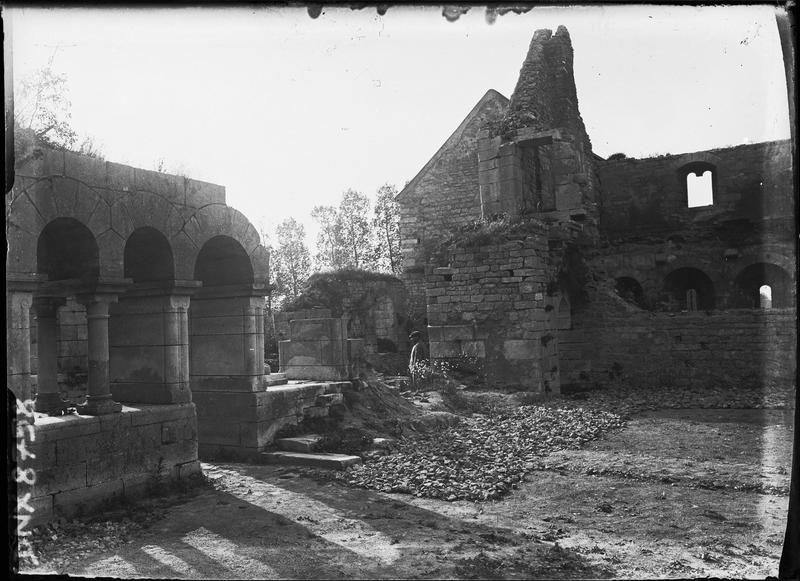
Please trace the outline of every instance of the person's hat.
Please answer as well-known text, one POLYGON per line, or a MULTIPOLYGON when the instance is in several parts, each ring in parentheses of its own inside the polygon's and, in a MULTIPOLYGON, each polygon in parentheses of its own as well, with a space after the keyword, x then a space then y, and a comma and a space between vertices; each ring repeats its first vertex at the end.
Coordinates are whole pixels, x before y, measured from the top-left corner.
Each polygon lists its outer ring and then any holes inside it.
POLYGON ((409 335, 409 339, 413 339, 421 337, 421 333, 418 331, 414 331, 409 335))

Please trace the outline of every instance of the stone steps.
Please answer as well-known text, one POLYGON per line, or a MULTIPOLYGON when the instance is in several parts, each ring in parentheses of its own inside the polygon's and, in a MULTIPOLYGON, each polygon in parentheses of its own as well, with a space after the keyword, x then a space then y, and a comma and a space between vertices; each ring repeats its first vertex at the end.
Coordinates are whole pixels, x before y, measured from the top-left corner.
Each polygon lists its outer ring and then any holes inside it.
POLYGON ((288 383, 288 380, 285 373, 271 373, 267 375, 266 374, 264 383, 267 388, 280 385, 284 385, 288 383))
POLYGON ((298 465, 339 470, 343 470, 352 465, 361 464, 361 457, 342 454, 328 453, 308 453, 281 451, 275 452, 263 452, 259 455, 261 460, 267 464, 298 465))
POLYGON ((307 434, 301 436, 282 438, 276 439, 274 443, 278 447, 279 451, 293 452, 310 453, 315 451, 319 443, 322 441, 323 437, 317 434, 307 434))

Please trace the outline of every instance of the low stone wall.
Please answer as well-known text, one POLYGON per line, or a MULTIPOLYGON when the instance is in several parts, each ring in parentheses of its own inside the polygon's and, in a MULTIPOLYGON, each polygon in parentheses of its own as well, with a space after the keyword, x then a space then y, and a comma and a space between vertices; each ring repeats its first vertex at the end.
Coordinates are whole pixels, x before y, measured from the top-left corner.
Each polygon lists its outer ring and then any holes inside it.
POLYGON ((317 415, 327 415, 326 395, 342 391, 339 383, 310 383, 301 385, 297 384, 270 386, 267 391, 242 393, 204 391, 193 393, 194 401, 198 403, 199 454, 203 458, 251 460, 273 441, 275 434, 285 426, 295 425, 305 417, 317 415))
POLYGON ((587 385, 626 376, 645 383, 649 381, 684 385, 706 381, 728 383, 751 382, 793 382, 796 374, 796 311, 792 309, 742 310, 716 312, 652 313, 647 311, 606 313, 601 317, 595 314, 573 314, 573 330, 560 332, 559 345, 561 364, 562 384, 587 385))
POLYGON ((35 526, 62 516, 68 518, 94 511, 110 501, 144 495, 151 484, 180 480, 200 472, 197 445, 197 425, 194 403, 177 405, 157 405, 124 407, 121 413, 94 417, 73 415, 54 417, 36 417, 36 424, 20 424, 19 431, 26 436, 26 450, 34 456, 23 458, 18 456, 19 466, 33 480, 32 484, 19 484, 18 494, 32 510, 31 526, 35 526))

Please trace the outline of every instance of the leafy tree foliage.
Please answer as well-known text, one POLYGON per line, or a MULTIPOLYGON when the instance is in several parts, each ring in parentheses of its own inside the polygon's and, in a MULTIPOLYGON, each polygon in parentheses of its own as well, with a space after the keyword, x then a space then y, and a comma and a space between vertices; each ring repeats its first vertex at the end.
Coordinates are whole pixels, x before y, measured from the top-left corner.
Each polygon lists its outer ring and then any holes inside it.
POLYGON ((315 267, 319 270, 359 269, 395 273, 400 271, 399 211, 394 199, 397 192, 394 186, 387 184, 379 188, 374 208, 366 195, 351 189, 344 192, 338 206, 316 206, 311 213, 320 226, 316 243, 315 267))
POLYGON ((342 241, 339 229, 339 218, 337 208, 330 206, 318 205, 313 208, 311 216, 319 225, 316 243, 315 266, 317 270, 329 269, 338 270, 344 267, 344 257, 342 249, 342 241))
POLYGON ((375 237, 375 252, 378 269, 389 272, 396 275, 400 273, 401 267, 400 238, 400 222, 399 207, 395 199, 397 195, 397 189, 394 185, 386 184, 378 189, 372 224, 375 237))
POLYGON ((343 195, 338 212, 338 226, 342 243, 342 249, 346 268, 373 270, 374 266, 374 249, 371 244, 370 213, 370 202, 368 197, 352 189, 348 189, 343 195))
POLYGON ((305 228, 291 216, 279 224, 276 229, 276 245, 272 251, 272 268, 276 288, 275 293, 284 300, 293 300, 297 298, 311 271, 311 263, 310 254, 305 242, 305 228))
POLYGON ((25 151, 29 145, 37 142, 59 149, 65 149, 93 157, 102 158, 102 152, 91 136, 85 136, 79 142, 79 136, 71 124, 71 105, 66 75, 57 73, 53 68, 54 53, 46 65, 29 76, 21 78, 14 88, 15 138, 21 151, 25 151))

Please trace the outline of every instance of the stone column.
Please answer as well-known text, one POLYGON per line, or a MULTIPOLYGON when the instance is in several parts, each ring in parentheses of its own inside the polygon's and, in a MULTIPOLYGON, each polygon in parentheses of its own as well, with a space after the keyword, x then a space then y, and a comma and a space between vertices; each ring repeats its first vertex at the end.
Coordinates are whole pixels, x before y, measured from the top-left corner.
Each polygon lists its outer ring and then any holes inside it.
POLYGON ((41 275, 18 273, 7 273, 6 278, 7 380, 7 387, 17 399, 23 402, 30 402, 32 395, 31 381, 30 332, 30 310, 32 303, 33 295, 42 279, 41 275))
POLYGON ((189 355, 188 332, 188 310, 190 302, 190 295, 172 295, 166 299, 167 303, 164 313, 165 373, 164 382, 177 391, 185 391, 185 398, 172 397, 173 403, 182 403, 191 399, 191 393, 189 389, 189 355))
POLYGON ((16 398, 22 401, 30 400, 32 396, 31 382, 30 343, 30 309, 32 301, 32 292, 8 288, 6 293, 7 313, 7 386, 14 394, 16 398))
POLYGON ((35 301, 38 341, 38 389, 35 406, 36 412, 47 413, 54 413, 60 411, 65 407, 61 397, 57 379, 58 332, 57 317, 57 309, 66 302, 64 298, 37 297, 35 301))
POLYGON ((86 404, 77 407, 81 415, 103 415, 121 411, 122 406, 113 400, 110 392, 109 371, 109 343, 108 334, 109 304, 117 300, 117 294, 93 294, 79 296, 77 301, 87 307, 88 345, 88 392, 86 404))

